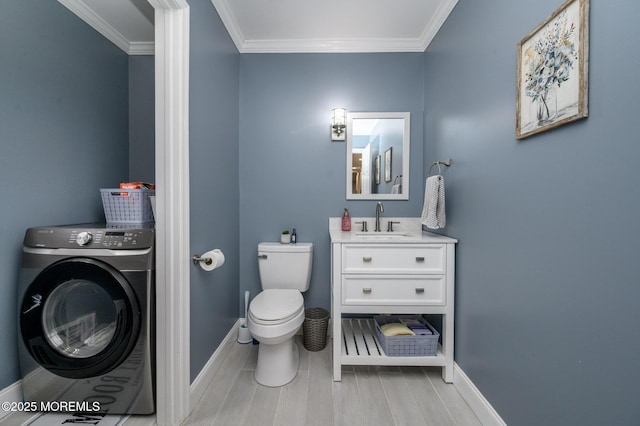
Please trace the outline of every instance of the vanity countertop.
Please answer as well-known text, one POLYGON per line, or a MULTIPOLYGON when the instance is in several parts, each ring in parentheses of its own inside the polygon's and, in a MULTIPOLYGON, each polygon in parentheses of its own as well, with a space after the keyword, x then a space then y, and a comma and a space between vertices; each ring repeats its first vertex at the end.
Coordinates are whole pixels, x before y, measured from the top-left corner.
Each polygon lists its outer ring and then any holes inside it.
POLYGON ((351 231, 341 231, 341 217, 333 217, 329 219, 329 230, 332 243, 388 243, 392 244, 411 243, 435 243, 450 244, 457 243, 457 239, 434 233, 423 231, 420 218, 400 217, 380 217, 380 224, 382 229, 386 230, 388 221, 393 221, 394 233, 389 233, 385 232, 379 233, 374 232, 375 221, 375 217, 351 217, 351 231), (361 225, 357 222, 367 221, 368 232, 361 232, 361 225), (392 235, 402 236, 397 238, 392 235), (391 238, 384 238, 385 235, 391 238), (374 239, 379 236, 381 239, 374 239))

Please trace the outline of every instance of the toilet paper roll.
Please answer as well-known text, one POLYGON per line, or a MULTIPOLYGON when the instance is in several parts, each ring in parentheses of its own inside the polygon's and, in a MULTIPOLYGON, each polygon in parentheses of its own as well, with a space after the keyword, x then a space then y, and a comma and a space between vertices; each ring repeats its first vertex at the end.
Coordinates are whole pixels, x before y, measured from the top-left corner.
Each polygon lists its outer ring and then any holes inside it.
POLYGON ((208 258, 212 261, 209 263, 203 261, 199 262, 201 268, 206 271, 210 271, 220 267, 224 264, 225 260, 224 255, 220 249, 215 249, 205 253, 200 256, 202 258, 208 258))

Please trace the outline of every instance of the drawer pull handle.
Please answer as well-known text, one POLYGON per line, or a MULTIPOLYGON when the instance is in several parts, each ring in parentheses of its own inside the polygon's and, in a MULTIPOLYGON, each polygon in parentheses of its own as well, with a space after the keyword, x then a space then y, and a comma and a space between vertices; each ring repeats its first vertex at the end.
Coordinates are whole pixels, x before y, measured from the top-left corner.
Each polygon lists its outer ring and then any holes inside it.
POLYGON ((371 262, 372 258, 373 257, 363 257, 363 261, 366 262, 371 262))
POLYGON ((416 261, 419 262, 424 262, 425 258, 426 257, 416 257, 416 261))
POLYGON ((373 291, 372 290, 371 288, 364 288, 362 289, 363 293, 368 294, 369 294, 373 291))
POLYGON ((418 294, 424 294, 425 289, 423 288, 416 288, 415 291, 418 294))

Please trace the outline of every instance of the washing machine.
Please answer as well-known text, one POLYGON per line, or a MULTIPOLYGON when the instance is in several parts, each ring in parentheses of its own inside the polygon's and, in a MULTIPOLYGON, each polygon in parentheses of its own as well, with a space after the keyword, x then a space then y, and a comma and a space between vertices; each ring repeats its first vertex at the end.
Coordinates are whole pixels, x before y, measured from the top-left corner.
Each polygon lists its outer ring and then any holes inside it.
POLYGON ((155 410, 155 268, 154 253, 155 233, 153 228, 85 224, 31 228, 26 231, 18 287, 19 358, 21 369, 24 400, 40 408, 63 411, 105 412, 111 414, 152 414, 155 410))

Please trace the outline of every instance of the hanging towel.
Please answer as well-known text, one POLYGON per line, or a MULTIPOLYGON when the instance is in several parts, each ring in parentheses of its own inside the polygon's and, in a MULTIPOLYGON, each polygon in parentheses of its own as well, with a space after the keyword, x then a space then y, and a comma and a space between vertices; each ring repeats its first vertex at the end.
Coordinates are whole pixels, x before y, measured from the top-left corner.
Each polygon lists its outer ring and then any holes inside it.
POLYGON ((445 199, 444 178, 440 175, 427 177, 425 188, 424 204, 421 223, 431 229, 435 229, 444 228, 446 224, 445 205, 445 199))

